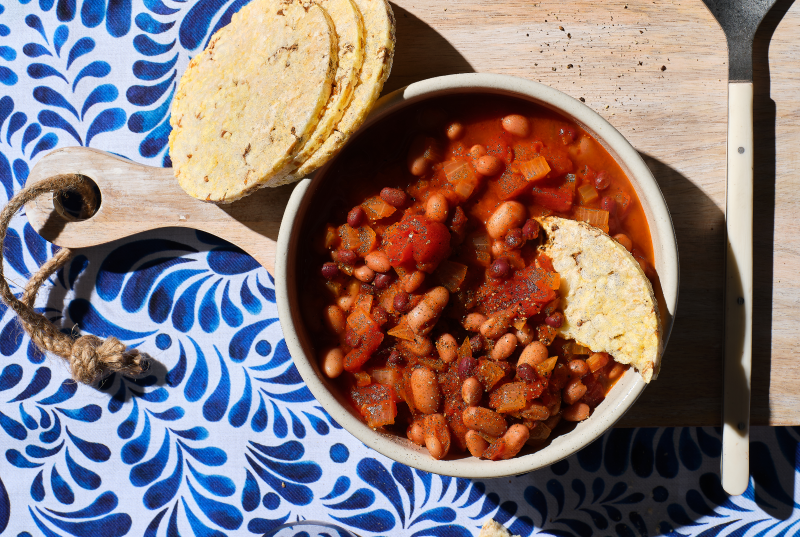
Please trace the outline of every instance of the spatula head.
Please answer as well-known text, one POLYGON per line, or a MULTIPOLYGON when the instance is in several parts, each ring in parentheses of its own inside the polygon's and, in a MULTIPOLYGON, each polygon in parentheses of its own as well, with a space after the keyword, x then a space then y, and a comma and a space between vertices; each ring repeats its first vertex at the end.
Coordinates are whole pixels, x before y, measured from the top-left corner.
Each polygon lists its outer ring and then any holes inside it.
POLYGON ((753 40, 758 27, 765 16, 777 0, 703 0, 724 31, 727 39, 729 55, 729 81, 752 81, 752 52, 753 40))

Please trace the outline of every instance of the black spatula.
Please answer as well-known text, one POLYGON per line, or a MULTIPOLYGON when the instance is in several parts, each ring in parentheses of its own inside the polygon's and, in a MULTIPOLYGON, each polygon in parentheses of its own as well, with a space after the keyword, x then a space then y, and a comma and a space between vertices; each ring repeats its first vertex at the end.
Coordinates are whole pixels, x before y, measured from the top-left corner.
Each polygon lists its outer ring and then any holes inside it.
POLYGON ((703 0, 726 34, 729 57, 726 212, 727 237, 723 417, 723 446, 721 468, 722 486, 730 495, 739 495, 745 491, 749 482, 749 424, 752 344, 753 232, 753 81, 752 51, 753 41, 757 28, 776 0, 703 0))

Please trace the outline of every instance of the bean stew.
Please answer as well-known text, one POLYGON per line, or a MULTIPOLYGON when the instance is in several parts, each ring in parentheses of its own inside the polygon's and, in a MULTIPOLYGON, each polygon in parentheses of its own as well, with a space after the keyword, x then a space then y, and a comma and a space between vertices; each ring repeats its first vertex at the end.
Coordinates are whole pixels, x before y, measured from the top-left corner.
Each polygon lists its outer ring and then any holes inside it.
POLYGON ((564 321, 559 276, 548 257, 537 249, 546 240, 535 218, 553 214, 584 221, 608 233, 629 250, 651 280, 656 281, 652 243, 644 211, 629 180, 606 150, 580 127, 549 109, 521 100, 492 95, 467 95, 429 101, 405 109, 363 132, 326 171, 325 204, 304 222, 308 246, 300 253, 301 311, 317 352, 320 369, 345 396, 370 427, 405 437, 439 459, 464 453, 490 460, 514 458, 526 444, 538 447, 564 427, 560 423, 587 419, 629 367, 557 335, 564 321))

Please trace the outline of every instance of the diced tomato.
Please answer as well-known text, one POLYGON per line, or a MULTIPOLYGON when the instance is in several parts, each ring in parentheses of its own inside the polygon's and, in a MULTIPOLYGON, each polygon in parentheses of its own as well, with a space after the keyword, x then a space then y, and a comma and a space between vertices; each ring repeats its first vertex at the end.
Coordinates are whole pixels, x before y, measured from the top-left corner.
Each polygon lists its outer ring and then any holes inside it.
POLYGON ((397 410, 396 403, 391 400, 384 400, 375 404, 363 406, 361 410, 361 413, 369 427, 375 428, 393 424, 397 415, 397 410))
POLYGON ((557 177, 572 172, 573 168, 573 163, 564 152, 558 151, 551 151, 545 148, 542 153, 551 169, 549 177, 557 177))
POLYGON ((428 265, 435 266, 450 254, 450 232, 444 224, 432 221, 423 215, 406 216, 398 223, 388 228, 384 235, 384 248, 392 266, 400 266, 413 260, 418 263, 428 265))
POLYGON ((480 360, 477 373, 477 378, 487 392, 491 391, 504 379, 511 369, 511 365, 506 362, 498 362, 487 360, 480 360))
POLYGON ((506 442, 501 438, 495 442, 487 448, 483 455, 484 458, 494 461, 503 459, 505 454, 507 450, 506 442))
POLYGON ((582 401, 592 408, 594 408, 604 400, 605 395, 603 385, 599 382, 591 375, 587 375, 582 381, 587 387, 587 390, 582 399, 582 401))
POLYGON ((563 186, 557 188, 551 187, 534 187, 532 191, 534 200, 540 205, 557 212, 568 212, 572 207, 574 199, 574 189, 567 187, 563 186))
POLYGON ((502 310, 506 310, 513 307, 517 308, 521 316, 529 317, 539 312, 542 305, 547 303, 556 298, 556 292, 546 284, 546 271, 529 265, 526 269, 517 272, 512 279, 508 280, 498 287, 482 288, 478 307, 484 315, 490 315, 502 310))
POLYGON ((507 413, 519 411, 526 407, 527 403, 526 395, 527 389, 527 385, 522 382, 512 382, 503 385, 495 390, 490 395, 489 406, 501 413, 507 413))
POLYGON ((531 190, 532 184, 526 180, 523 176, 508 169, 507 169, 496 182, 499 198, 504 201, 515 198, 531 190))
POLYGON ((351 372, 356 371, 365 363, 368 361, 371 356, 378 348, 383 340, 384 335, 376 324, 375 327, 364 334, 360 346, 353 349, 344 357, 344 369, 351 372))
POLYGON ((465 438, 468 428, 463 422, 463 412, 468 406, 463 400, 460 393, 446 399, 444 407, 444 413, 449 427, 456 439, 457 443, 462 450, 466 450, 466 442, 465 438))
POLYGON ((356 407, 360 408, 366 405, 378 403, 383 400, 390 400, 395 402, 400 401, 394 389, 389 386, 374 383, 367 386, 361 387, 355 387, 350 390, 350 397, 356 407))
POLYGON ((541 268, 546 271, 551 273, 556 272, 554 268, 552 263, 552 259, 546 254, 542 252, 538 252, 536 259, 536 264, 541 268))

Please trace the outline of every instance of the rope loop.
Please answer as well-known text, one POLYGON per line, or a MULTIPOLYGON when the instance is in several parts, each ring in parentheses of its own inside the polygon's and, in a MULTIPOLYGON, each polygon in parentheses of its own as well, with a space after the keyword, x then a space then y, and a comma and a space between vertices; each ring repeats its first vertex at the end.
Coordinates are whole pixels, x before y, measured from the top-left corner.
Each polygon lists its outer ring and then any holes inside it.
MULTIPOLYGON (((45 317, 34 310, 33 305, 41 285, 51 276, 67 263, 72 256, 72 251, 63 247, 32 276, 26 287, 21 300, 12 293, 4 274, 4 256, 0 254, 0 299, 15 312, 22 327, 41 350, 57 355, 69 363, 73 380, 87 384, 92 384, 109 373, 116 372, 132 376, 141 375, 147 368, 147 361, 135 350, 129 351, 115 336, 104 339, 91 335, 84 335, 75 339, 59 330, 45 317)), ((89 180, 77 174, 60 174, 24 188, 12 197, 0 213, 0 252, 5 253, 4 243, 11 220, 24 205, 44 194, 52 193, 56 194, 75 191, 85 194, 91 192, 89 180)), ((95 207, 91 196, 84 195, 84 199, 88 201, 90 211, 95 207)))

